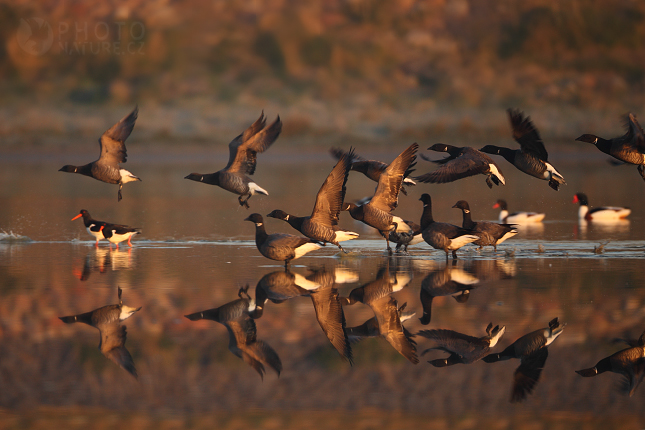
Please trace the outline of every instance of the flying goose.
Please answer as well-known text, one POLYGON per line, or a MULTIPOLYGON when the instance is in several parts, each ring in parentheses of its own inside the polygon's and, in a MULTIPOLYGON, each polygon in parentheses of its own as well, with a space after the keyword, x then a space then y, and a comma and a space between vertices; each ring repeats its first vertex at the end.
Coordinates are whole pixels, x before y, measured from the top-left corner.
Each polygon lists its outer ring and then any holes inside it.
POLYGON ((239 135, 229 143, 229 161, 225 168, 217 172, 209 174, 191 173, 184 178, 187 179, 212 185, 216 185, 226 190, 239 195, 238 200, 241 206, 249 208, 248 201, 255 193, 267 195, 269 193, 251 180, 247 175, 254 175, 257 159, 257 153, 262 153, 272 145, 278 137, 283 127, 279 115, 273 123, 265 127, 266 120, 263 111, 260 116, 244 133, 239 135))
POLYGON ((566 324, 560 324, 557 317, 549 321, 549 326, 529 333, 519 338, 500 353, 489 354, 483 358, 483 362, 490 363, 506 360, 513 358, 517 358, 521 360, 520 366, 515 371, 511 398, 511 402, 518 402, 524 400, 533 390, 538 381, 547 359, 548 355, 548 351, 547 347, 561 334, 566 324))
POLYGON ((418 181, 428 183, 447 183, 478 174, 482 174, 486 176, 486 182, 489 188, 500 184, 505 185, 505 179, 498 165, 489 157, 485 154, 471 147, 459 147, 437 143, 427 149, 439 152, 447 152, 449 156, 439 160, 431 160, 422 154, 421 157, 426 160, 439 164, 441 166, 434 171, 414 178, 418 181))
POLYGON ((247 292, 248 286, 238 292, 239 298, 220 307, 193 313, 184 316, 193 322, 202 319, 215 321, 224 325, 227 329, 229 336, 229 350, 236 356, 240 358, 257 372, 263 378, 265 371, 265 366, 271 367, 279 376, 282 370, 282 364, 278 355, 272 347, 263 341, 257 339, 257 328, 254 320, 249 313, 254 305, 247 292))
POLYGON ((340 212, 343 205, 346 192, 346 184, 351 165, 353 151, 352 149, 347 153, 343 154, 322 185, 317 194, 315 204, 311 215, 303 217, 293 216, 281 210, 274 210, 266 216, 283 220, 304 235, 317 242, 334 244, 344 252, 339 242, 357 238, 359 234, 351 231, 341 230, 338 226, 340 212))
POLYGON ((637 165, 637 169, 644 181, 645 179, 645 134, 643 130, 632 113, 626 115, 625 122, 627 130, 625 135, 607 140, 592 134, 584 134, 574 140, 593 144, 601 151, 625 163, 637 165))
POLYGON ((524 117, 523 113, 518 110, 510 109, 507 110, 513 131, 513 137, 520 145, 521 149, 517 150, 512 150, 507 148, 491 145, 487 145, 480 149, 481 152, 492 154, 501 155, 518 169, 527 174, 536 178, 549 181, 549 186, 553 189, 557 191, 560 185, 566 183, 562 176, 548 161, 548 155, 543 142, 537 130, 528 116, 524 117))
MULTIPOLYGON (((372 160, 367 160, 362 157, 352 153, 351 162, 351 170, 363 173, 368 178, 375 182, 379 182, 379 178, 382 173, 388 166, 387 164, 380 161, 372 160)), ((413 168, 416 163, 411 163, 406 170, 404 174, 403 183, 401 187, 401 192, 407 196, 407 192, 404 186, 413 186, 417 184, 412 179, 408 177, 414 170, 413 168)), ((338 160, 348 153, 338 148, 332 148, 330 151, 333 156, 338 160)))
POLYGON ((619 351, 607 357, 602 359, 593 367, 575 371, 583 377, 592 377, 607 371, 620 374, 624 376, 626 381, 625 388, 631 398, 645 375, 645 331, 637 341, 626 341, 630 347, 619 351))
POLYGON ((544 213, 528 212, 517 212, 509 213, 508 208, 507 202, 502 199, 498 199, 493 208, 500 208, 499 223, 518 224, 539 223, 544 219, 545 215, 544 213))
POLYGON ((464 200, 460 200, 452 207, 462 210, 463 221, 462 228, 470 229, 474 232, 473 234, 478 235, 480 239, 472 243, 476 245, 481 249, 485 246, 493 246, 495 251, 497 246, 519 232, 510 224, 499 224, 491 222, 487 222, 483 221, 475 222, 472 219, 471 213, 468 202, 464 200))
POLYGON ((416 158, 416 153, 419 144, 414 143, 404 151, 380 174, 375 194, 369 202, 360 206, 353 203, 345 203, 342 210, 348 210, 353 218, 377 229, 381 235, 386 241, 388 253, 393 254, 389 244, 389 231, 408 232, 412 230, 401 218, 393 216, 390 212, 398 206, 398 196, 405 173, 416 158))
POLYGON ((609 206, 597 207, 590 209, 587 196, 583 193, 574 194, 573 203, 579 203, 580 205, 578 212, 578 216, 580 220, 595 221, 614 221, 626 218, 631 213, 631 209, 623 207, 613 207, 609 206))
POLYGON ((433 340, 436 345, 423 351, 421 355, 424 355, 432 350, 440 350, 450 354, 448 358, 430 360, 429 363, 436 367, 444 367, 456 364, 470 364, 481 359, 494 347, 505 332, 505 327, 494 326, 490 322, 486 329, 487 335, 479 338, 453 331, 444 329, 422 330, 417 333, 420 336, 433 340))
POLYGON ((107 183, 119 185, 118 196, 118 202, 122 199, 121 191, 124 184, 134 181, 141 181, 141 179, 135 176, 130 172, 120 167, 120 163, 125 163, 127 160, 127 151, 125 145, 125 141, 131 133, 137 119, 138 113, 138 106, 131 113, 122 119, 109 129, 99 138, 100 150, 100 157, 95 161, 82 166, 65 165, 59 171, 82 174, 107 183))
POLYGON ((141 309, 141 307, 133 308, 123 304, 121 299, 122 291, 119 286, 118 291, 119 303, 102 307, 86 313, 71 316, 59 317, 64 323, 70 324, 77 322, 82 322, 98 329, 100 334, 100 338, 99 349, 103 355, 118 365, 137 379, 138 375, 131 355, 125 346, 126 338, 126 326, 120 323, 125 320, 141 309))
POLYGON ((267 234, 264 225, 262 215, 255 213, 245 219, 245 221, 249 221, 254 223, 256 227, 255 241, 257 247, 261 254, 267 258, 278 261, 285 261, 285 269, 291 260, 299 258, 311 251, 320 248, 319 244, 310 239, 289 234, 282 234, 278 233, 272 234, 267 234))
POLYGON ((475 235, 472 230, 466 229, 447 223, 443 223, 434 221, 432 213, 432 203, 431 198, 427 193, 423 193, 420 199, 423 203, 423 212, 421 218, 420 225, 422 229, 422 236, 426 243, 436 249, 443 250, 446 254, 446 259, 449 259, 449 252, 452 252, 453 259, 457 259, 456 250, 469 243, 479 240, 479 236, 475 235))
POLYGON ((98 247, 100 239, 105 239, 100 227, 105 226, 106 222, 94 220, 86 209, 82 209, 78 215, 71 219, 73 221, 81 217, 83 218, 83 222, 89 234, 93 236, 96 240, 95 246, 98 247))

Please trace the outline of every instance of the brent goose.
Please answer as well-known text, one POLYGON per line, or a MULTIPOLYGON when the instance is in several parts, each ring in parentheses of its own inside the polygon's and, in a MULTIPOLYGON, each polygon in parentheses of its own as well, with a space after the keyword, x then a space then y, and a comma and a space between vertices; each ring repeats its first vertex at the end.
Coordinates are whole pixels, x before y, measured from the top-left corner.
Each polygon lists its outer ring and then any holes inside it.
POLYGON ((388 237, 390 242, 396 243, 395 252, 407 254, 407 248, 418 243, 423 242, 422 231, 420 225, 408 220, 404 220, 402 222, 408 226, 409 230, 404 227, 397 230, 399 231, 391 230, 388 237))
POLYGON ((393 216, 390 212, 398 206, 398 195, 406 172, 415 159, 419 144, 414 143, 405 150, 380 174, 375 194, 369 202, 360 206, 352 203, 345 203, 342 209, 348 210, 353 218, 377 229, 386 241, 388 252, 391 256, 392 252, 389 243, 389 231, 401 231, 408 232, 412 230, 401 218, 393 216))
MULTIPOLYGON (((350 342, 355 343, 360 341, 365 338, 378 337, 381 335, 379 329, 378 321, 376 315, 357 326, 345 328, 350 342)), ((414 316, 415 312, 405 312, 405 308, 407 307, 407 302, 398 307, 398 311, 399 318, 402 324, 414 316)), ((409 333, 408 337, 412 337, 409 333)), ((406 331, 405 327, 402 328, 406 331)))
POLYGON ((512 224, 501 224, 483 221, 473 222, 470 209, 466 200, 460 200, 452 207, 462 209, 463 222, 462 227, 473 231, 475 235, 480 236, 479 240, 472 242, 481 249, 485 246, 493 246, 496 252, 496 246, 518 233, 512 224))
POLYGON ((561 184, 566 184, 564 179, 548 161, 548 155, 541 137, 528 116, 524 117, 522 112, 518 110, 509 109, 507 110, 513 131, 513 137, 520 145, 522 149, 516 150, 512 150, 507 148, 491 145, 487 145, 479 150, 483 152, 502 156, 508 161, 521 171, 536 178, 549 181, 549 186, 553 189, 557 191, 561 184))
POLYGON ((249 313, 255 305, 247 292, 248 286, 241 289, 238 294, 239 298, 220 307, 193 313, 184 316, 190 320, 195 321, 203 319, 215 321, 224 325, 227 329, 229 336, 229 350, 236 356, 252 367, 263 378, 265 371, 265 366, 272 367, 279 377, 282 370, 282 364, 278 355, 272 347, 263 341, 257 339, 257 328, 254 320, 249 313))
POLYGON ((105 238, 100 228, 106 224, 106 222, 94 220, 86 209, 82 209, 78 215, 71 219, 73 221, 81 217, 82 217, 85 226, 89 234, 96 238, 96 242, 95 244, 97 248, 100 240, 105 238))
POLYGON ((429 183, 447 183, 478 174, 482 174, 486 176, 486 182, 489 188, 492 188, 493 184, 497 185, 501 184, 505 185, 505 179, 498 165, 489 157, 485 154, 471 147, 457 147, 438 143, 427 149, 439 152, 447 152, 449 156, 439 160, 430 160, 422 154, 421 157, 428 161, 442 165, 437 170, 414 178, 420 182, 429 183))
POLYGON ((281 210, 275 210, 266 216, 284 220, 304 235, 316 241, 323 243, 331 243, 337 246, 344 252, 339 242, 357 238, 360 234, 338 228, 339 217, 346 193, 346 183, 350 169, 353 149, 348 152, 344 154, 334 167, 317 193, 315 204, 311 215, 304 217, 293 216, 281 210))
POLYGON ((418 361, 416 350, 416 345, 410 332, 402 326, 398 304, 391 294, 404 288, 412 279, 410 275, 404 272, 397 272, 391 277, 388 266, 379 269, 376 280, 368 283, 351 291, 348 297, 344 299, 343 304, 350 305, 360 302, 369 306, 375 315, 379 335, 385 338, 390 345, 411 362, 416 365, 418 361))
POLYGON ((431 322, 432 310, 432 304, 434 297, 447 296, 453 296, 457 302, 464 303, 468 300, 471 290, 477 288, 479 282, 478 278, 470 273, 447 264, 445 268, 431 272, 421 281, 420 296, 420 300, 423 310, 423 315, 420 319, 421 325, 427 325, 431 322))
POLYGON ((119 185, 118 196, 118 202, 122 199, 121 191, 124 184, 134 181, 141 181, 141 179, 135 176, 130 172, 124 169, 120 168, 120 163, 125 163, 127 160, 127 153, 125 141, 131 133, 135 124, 138 114, 138 107, 135 107, 133 111, 109 129, 99 138, 100 150, 100 155, 97 160, 88 164, 81 166, 65 165, 59 171, 82 174, 107 183, 119 185))
POLYGON ((288 270, 272 272, 262 277, 256 286, 256 308, 251 315, 255 319, 262 317, 266 302, 280 303, 296 297, 310 297, 315 311, 318 323, 332 345, 345 360, 349 361, 350 365, 353 363, 352 350, 345 330, 346 322, 339 295, 338 290, 334 285, 336 278, 334 272, 322 269, 314 271, 306 277, 288 270))
POLYGON ((645 331, 637 341, 626 341, 630 347, 617 352, 599 361, 594 367, 585 369, 575 371, 583 377, 592 377, 607 371, 623 375, 626 379, 625 388, 631 398, 645 375, 645 331))
POLYGON ((136 378, 138 377, 137 372, 132 357, 125 346, 126 338, 126 325, 119 324, 141 309, 141 307, 135 308, 122 304, 122 291, 119 286, 118 291, 119 303, 105 306, 86 313, 71 316, 59 317, 63 322, 69 324, 77 322, 82 322, 98 329, 100 334, 100 338, 99 349, 103 355, 118 365, 136 378))
POLYGON ((225 168, 217 172, 209 174, 191 173, 184 178, 187 179, 212 185, 216 185, 226 190, 239 195, 238 200, 241 206, 249 208, 248 201, 255 193, 268 195, 267 191, 260 187, 246 175, 254 175, 257 159, 257 153, 262 153, 272 145, 278 137, 283 127, 279 115, 273 123, 266 127, 266 119, 263 112, 260 116, 244 133, 239 135, 229 143, 229 161, 225 168))
MULTIPOLYGON (((372 160, 367 160, 353 153, 351 159, 352 160, 351 169, 352 170, 362 173, 368 178, 376 182, 379 182, 380 175, 388 166, 387 164, 380 161, 372 160)), ((413 186, 417 184, 412 179, 408 177, 414 170, 413 168, 416 163, 411 163, 406 170, 403 176, 403 183, 401 187, 401 192, 407 196, 407 192, 404 186, 413 186)), ((333 148, 330 151, 335 158, 339 160, 347 153, 341 149, 333 148)))
POLYGON ((288 234, 267 234, 264 225, 262 215, 255 213, 245 219, 245 221, 249 221, 254 223, 256 227, 255 241, 257 247, 261 254, 267 258, 278 261, 285 261, 285 269, 290 261, 301 257, 311 251, 320 248, 320 245, 311 239, 288 234))
POLYGON ((592 134, 584 134, 574 140, 581 141, 593 144, 601 151, 623 162, 636 165, 640 175, 645 181, 645 133, 637 121, 635 115, 628 113, 625 120, 627 131, 625 135, 607 140, 592 134))
POLYGON ((131 241, 131 237, 136 234, 141 234, 141 229, 117 224, 106 223, 100 227, 100 231, 103 235, 110 243, 110 248, 112 243, 116 244, 116 248, 118 249, 120 243, 126 240, 129 246, 132 247, 131 241))
POLYGON ((578 212, 578 216, 580 220, 595 221, 614 221, 626 218, 631 213, 631 209, 622 207, 610 207, 612 206, 597 207, 590 209, 588 205, 588 199, 585 193, 578 193, 574 195, 573 203, 579 203, 580 205, 578 212))
POLYGON ((423 203, 423 212, 421 218, 420 225, 422 229, 422 236, 426 243, 436 249, 443 250, 446 254, 446 259, 449 259, 449 252, 452 252, 453 259, 457 259, 456 250, 467 244, 480 239, 472 230, 462 228, 451 224, 438 222, 434 221, 432 213, 432 205, 431 198, 427 193, 423 193, 420 199, 423 203))
POLYGON ((486 328, 487 335, 479 338, 446 329, 422 330, 416 333, 423 337, 433 340, 436 345, 423 351, 421 355, 424 355, 432 350, 440 350, 450 354, 448 358, 430 360, 429 363, 436 367, 444 367, 456 364, 470 364, 481 359, 494 347, 505 332, 505 326, 500 327, 498 326, 493 327, 491 322, 486 328))
POLYGON ((545 215, 544 213, 528 212, 514 212, 509 214, 508 210, 507 201, 500 199, 494 204, 493 208, 500 208, 499 221, 501 223, 518 224, 539 223, 544 219, 545 215))
POLYGON ((547 359, 548 355, 548 351, 547 346, 551 344, 562 332, 566 324, 560 324, 557 317, 549 322, 549 326, 529 333, 519 338, 500 353, 489 354, 483 358, 484 362, 489 363, 516 358, 521 360, 520 366, 515 371, 511 398, 511 402, 516 402, 524 400, 533 390, 538 381, 547 359))

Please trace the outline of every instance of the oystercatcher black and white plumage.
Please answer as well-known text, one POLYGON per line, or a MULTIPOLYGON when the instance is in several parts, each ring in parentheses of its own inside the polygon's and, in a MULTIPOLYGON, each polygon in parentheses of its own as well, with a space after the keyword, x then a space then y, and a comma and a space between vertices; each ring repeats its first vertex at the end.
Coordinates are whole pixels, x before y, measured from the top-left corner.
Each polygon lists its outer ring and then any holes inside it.
POLYGON ((317 194, 313 210, 311 216, 300 217, 289 214, 281 210, 274 210, 266 216, 284 220, 301 233, 313 240, 323 243, 332 243, 344 251, 339 242, 345 241, 357 238, 360 234, 338 228, 339 216, 343 205, 346 192, 346 182, 351 166, 351 160, 353 156, 353 149, 347 153, 343 154, 322 185, 317 194))
POLYGON ((513 137, 520 145, 521 149, 517 150, 491 145, 486 145, 479 151, 491 154, 500 155, 522 172, 539 179, 548 181, 551 188, 557 191, 561 185, 566 183, 563 177, 548 160, 548 154, 540 135, 528 116, 524 117, 523 113, 515 109, 507 109, 513 132, 513 137))
POLYGON ((96 244, 97 248, 100 240, 105 239, 101 228, 107 224, 106 222, 93 219, 88 211, 83 208, 78 215, 71 219, 73 221, 81 217, 82 217, 85 226, 89 234, 93 236, 96 240, 96 244))
POLYGON ((98 329, 100 334, 100 339, 99 348, 102 354, 125 370, 137 379, 137 372, 132 357, 125 346, 126 338, 126 326, 120 323, 135 314, 142 307, 134 308, 122 304, 122 291, 119 286, 118 291, 119 303, 105 306, 86 313, 71 316, 59 317, 63 322, 68 324, 79 322, 87 324, 98 329))
POLYGON ((263 111, 260 116, 244 133, 239 135, 229 143, 229 161, 225 168, 217 172, 209 174, 191 173, 184 178, 211 185, 216 185, 226 190, 239 195, 238 200, 241 206, 249 208, 248 201, 254 194, 268 195, 267 191, 251 180, 247 175, 253 175, 256 168, 257 154, 265 151, 272 145, 281 133, 282 125, 279 115, 271 125, 267 126, 263 111))
POLYGON ((380 174, 377 187, 374 195, 368 203, 358 206, 352 203, 344 203, 343 210, 349 211, 352 218, 362 222, 378 230, 381 235, 386 241, 388 254, 393 254, 389 244, 389 232, 394 231, 403 231, 408 232, 412 229, 399 217, 394 216, 390 213, 398 206, 398 197, 404 177, 411 164, 415 161, 418 144, 414 143, 393 160, 380 174))
POLYGON ((447 152, 449 156, 439 160, 431 160, 422 154, 421 157, 428 161, 436 163, 441 166, 434 171, 420 176, 416 176, 414 179, 420 182, 431 183, 444 183, 451 182, 474 175, 481 174, 486 176, 486 182, 489 188, 500 184, 505 185, 505 179, 498 165, 487 155, 471 147, 459 147, 438 143, 427 149, 439 152, 447 152))
POLYGON ((118 249, 120 243, 127 240, 127 244, 132 248, 131 237, 137 234, 141 234, 141 229, 118 224, 106 223, 99 228, 104 237, 112 244, 116 244, 116 248, 118 249))
POLYGON ((532 392, 536 385, 547 360, 548 354, 548 347, 562 332, 566 324, 560 324, 557 317, 549 322, 548 327, 531 332, 519 338, 500 353, 493 353, 486 356, 481 360, 487 363, 492 363, 513 358, 517 358, 521 360, 520 366, 515 371, 511 397, 511 402, 518 402, 524 400, 528 394, 532 392))
POLYGON ((462 227, 473 231, 475 235, 479 235, 480 239, 472 243, 476 245, 481 249, 485 246, 493 246, 496 252, 496 246, 513 236, 518 234, 518 230, 512 224, 501 224, 483 221, 474 222, 468 202, 464 200, 460 200, 452 207, 462 210, 463 220, 462 227))
POLYGON ((138 109, 136 106, 131 113, 122 119, 103 134, 99 139, 100 149, 100 157, 96 161, 82 166, 66 165, 62 167, 59 171, 82 174, 107 183, 119 185, 118 196, 118 202, 122 199, 121 191, 124 184, 134 181, 142 181, 130 172, 120 167, 120 163, 125 163, 127 160, 127 152, 125 144, 125 140, 129 137, 133 129, 138 116, 138 109))
POLYGON ((625 163, 636 165, 639 173, 644 181, 645 179, 645 134, 632 112, 626 115, 625 122, 627 130, 625 135, 607 140, 592 134, 584 134, 574 140, 593 144, 601 151, 625 163))
POLYGON ((580 220, 595 221, 617 221, 626 218, 631 213, 631 209, 623 207, 616 207, 608 206, 589 208, 588 197, 583 193, 576 193, 573 199, 573 203, 579 203, 578 216, 580 220))

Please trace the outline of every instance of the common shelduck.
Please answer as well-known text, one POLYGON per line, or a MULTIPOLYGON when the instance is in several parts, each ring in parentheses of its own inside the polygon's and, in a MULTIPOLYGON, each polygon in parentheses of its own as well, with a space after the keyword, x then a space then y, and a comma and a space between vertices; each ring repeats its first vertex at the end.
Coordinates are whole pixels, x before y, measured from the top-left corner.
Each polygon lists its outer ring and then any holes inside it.
POLYGON ((574 194, 573 203, 579 203, 580 205, 578 212, 578 216, 580 220, 594 221, 613 221, 623 219, 627 217, 631 213, 631 209, 622 207, 613 207, 607 206, 601 207, 589 208, 587 195, 583 193, 574 194))
POLYGON ((545 217, 545 213, 527 212, 517 212, 509 213, 507 203, 505 200, 499 199, 493 206, 493 208, 500 208, 499 219, 499 223, 517 224, 521 224, 540 223, 545 217))

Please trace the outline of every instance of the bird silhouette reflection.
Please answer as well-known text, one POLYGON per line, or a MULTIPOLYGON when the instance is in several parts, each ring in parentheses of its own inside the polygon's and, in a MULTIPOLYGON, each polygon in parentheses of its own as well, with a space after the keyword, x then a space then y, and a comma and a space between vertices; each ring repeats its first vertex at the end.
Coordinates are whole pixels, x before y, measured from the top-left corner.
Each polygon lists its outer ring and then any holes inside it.
POLYGON ((240 358, 258 372, 262 379, 265 373, 265 366, 271 367, 279 376, 282 370, 282 364, 278 355, 272 347, 263 341, 257 339, 257 329, 256 324, 249 312, 254 310, 255 305, 247 292, 249 286, 239 289, 238 294, 239 298, 219 307, 185 315, 189 320, 194 321, 204 319, 218 322, 226 326, 229 336, 229 350, 236 356, 240 358))
POLYGON ((133 265, 132 247, 126 250, 114 250, 107 248, 101 248, 95 247, 86 254, 82 270, 75 268, 73 271, 75 277, 82 281, 87 281, 93 272, 105 273, 110 267, 112 271, 132 269, 133 265))
POLYGON ((467 271, 457 268, 455 264, 446 264, 446 266, 442 269, 432 271, 422 280, 420 294, 420 299, 423 309, 423 315, 420 319, 422 325, 427 325, 431 322, 432 308, 432 304, 434 297, 443 296, 453 296, 457 302, 462 303, 467 302, 471 290, 478 287, 479 279, 467 271))
MULTIPOLYGON (((375 314, 375 322, 378 329, 378 334, 386 339, 394 349, 414 364, 418 363, 416 344, 411 333, 402 326, 400 314, 401 308, 391 294, 400 290, 409 284, 412 278, 408 272, 400 271, 391 274, 388 265, 380 268, 375 280, 351 291, 348 297, 343 300, 343 305, 351 305, 358 302, 368 305, 375 314)), ((377 335, 373 320, 369 320, 352 331, 364 331, 372 336, 377 335)))
POLYGON ((80 322, 90 325, 98 329, 100 333, 99 349, 103 355, 118 365, 137 379, 138 375, 131 355, 125 346, 126 338, 126 326, 120 323, 141 309, 141 307, 135 308, 123 305, 121 297, 123 291, 118 287, 118 292, 119 303, 101 307, 89 312, 70 316, 58 317, 64 322, 68 324, 80 322))
POLYGON ((253 318, 260 318, 263 314, 265 305, 267 301, 277 304, 293 298, 306 296, 311 299, 319 325, 333 346, 343 358, 353 364, 353 359, 351 346, 345 330, 346 322, 338 291, 334 285, 335 281, 343 281, 351 279, 324 268, 322 269, 309 269, 312 273, 305 277, 299 274, 288 270, 272 272, 262 277, 256 286, 256 308, 253 314, 253 318))

